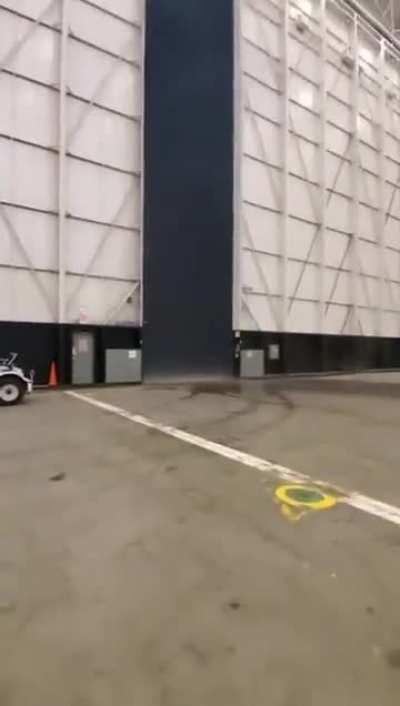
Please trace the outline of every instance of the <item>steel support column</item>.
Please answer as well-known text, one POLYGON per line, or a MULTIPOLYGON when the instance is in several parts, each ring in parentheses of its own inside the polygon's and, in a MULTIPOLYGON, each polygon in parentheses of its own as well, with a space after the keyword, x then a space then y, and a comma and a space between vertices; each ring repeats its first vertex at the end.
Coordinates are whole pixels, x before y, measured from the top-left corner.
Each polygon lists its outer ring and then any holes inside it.
POLYGON ((385 175, 386 169, 385 146, 386 124, 385 116, 386 112, 386 74, 385 70, 386 60, 386 43, 383 37, 380 43, 379 70, 379 113, 377 117, 378 126, 379 162, 379 210, 377 239, 379 247, 379 290, 377 306, 377 336, 383 336, 383 317, 385 290, 385 272, 386 268, 385 261, 385 236, 386 216, 385 193, 386 180, 385 175))
POLYGON ((326 162, 327 140, 327 79, 326 74, 327 52, 327 29, 326 6, 326 0, 321 0, 320 12, 321 52, 320 68, 321 72, 320 77, 320 219, 319 242, 319 289, 320 311, 320 333, 325 334, 325 268, 326 264, 325 259, 326 228, 327 220, 326 216, 327 208, 327 167, 326 162))
POLYGON ((287 327, 288 299, 287 284, 288 266, 287 243, 289 231, 289 182, 290 166, 289 162, 290 134, 290 70, 289 47, 290 17, 290 7, 289 2, 285 2, 282 26, 282 208, 281 261, 281 299, 282 303, 281 320, 281 331, 286 333, 287 327))
POLYGON ((353 21, 353 34, 352 49, 353 55, 352 84, 353 99, 351 123, 352 123, 352 142, 351 146, 352 158, 352 182, 353 196, 352 219, 351 254, 351 299, 353 316, 352 319, 352 333, 356 335, 360 332, 356 329, 359 323, 358 301, 359 291, 359 277, 358 273, 360 265, 359 260, 359 249, 358 245, 360 220, 360 180, 361 176, 360 163, 360 146, 359 142, 360 98, 359 94, 360 84, 359 41, 359 22, 357 14, 354 14, 353 21))
POLYGON ((58 223, 58 315, 59 323, 65 323, 65 291, 66 269, 66 237, 65 239, 67 205, 66 200, 66 172, 67 125, 66 121, 67 101, 67 82, 68 60, 69 16, 70 0, 62 0, 61 40, 60 49, 60 81, 59 104, 59 158, 58 181, 58 206, 59 210, 58 223))

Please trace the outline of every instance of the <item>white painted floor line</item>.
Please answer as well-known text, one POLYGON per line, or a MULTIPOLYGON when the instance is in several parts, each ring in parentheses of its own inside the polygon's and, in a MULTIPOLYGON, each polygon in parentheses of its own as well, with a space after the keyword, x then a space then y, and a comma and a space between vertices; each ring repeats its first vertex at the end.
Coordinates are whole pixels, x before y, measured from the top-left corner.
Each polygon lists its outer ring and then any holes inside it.
POLYGON ((115 415, 133 423, 138 424, 157 431, 186 443, 254 469, 262 473, 271 475, 282 481, 293 483, 307 483, 324 487, 337 492, 341 497, 341 502, 368 514, 400 526, 400 508, 385 503, 356 492, 344 490, 336 485, 314 480, 309 476, 244 452, 229 447, 137 414, 133 414, 121 408, 98 400, 90 396, 75 392, 69 391, 65 394, 111 414, 115 415))

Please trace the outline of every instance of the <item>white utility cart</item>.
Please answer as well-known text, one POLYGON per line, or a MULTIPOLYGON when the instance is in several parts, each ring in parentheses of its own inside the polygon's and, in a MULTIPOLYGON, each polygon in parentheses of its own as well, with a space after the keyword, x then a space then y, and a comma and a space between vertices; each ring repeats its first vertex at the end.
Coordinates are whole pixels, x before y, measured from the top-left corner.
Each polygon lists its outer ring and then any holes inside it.
POLYGON ((4 359, 0 359, 0 406, 8 406, 15 405, 21 402, 26 394, 32 392, 33 388, 33 371, 28 375, 19 367, 14 364, 19 354, 14 353, 10 353, 9 357, 4 359))

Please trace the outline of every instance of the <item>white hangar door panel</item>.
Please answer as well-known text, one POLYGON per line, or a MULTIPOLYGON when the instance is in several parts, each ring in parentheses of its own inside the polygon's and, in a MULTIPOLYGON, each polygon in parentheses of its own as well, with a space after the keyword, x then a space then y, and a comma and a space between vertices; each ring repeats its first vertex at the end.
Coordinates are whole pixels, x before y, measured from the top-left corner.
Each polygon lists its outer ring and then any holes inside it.
POLYGON ((326 0, 240 0, 237 5, 236 82, 236 205, 234 327, 239 330, 361 335, 366 336, 400 336, 400 57, 389 43, 340 1, 326 0))
POLYGON ((144 28, 144 0, 37 0, 5 0, 0 10, 0 249, 0 274, 1 280, 0 319, 6 320, 108 324, 139 324, 141 320, 142 181, 143 165, 142 141, 144 28))

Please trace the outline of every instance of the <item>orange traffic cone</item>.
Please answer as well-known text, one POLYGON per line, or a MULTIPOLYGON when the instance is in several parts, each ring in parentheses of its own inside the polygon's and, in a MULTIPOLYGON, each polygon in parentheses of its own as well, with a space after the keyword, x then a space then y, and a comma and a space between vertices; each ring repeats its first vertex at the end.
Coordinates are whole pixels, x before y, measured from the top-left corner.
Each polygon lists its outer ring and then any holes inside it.
POLYGON ((57 387, 58 385, 58 378, 57 374, 56 363, 53 361, 51 364, 50 370, 49 381, 48 383, 50 387, 57 387))

